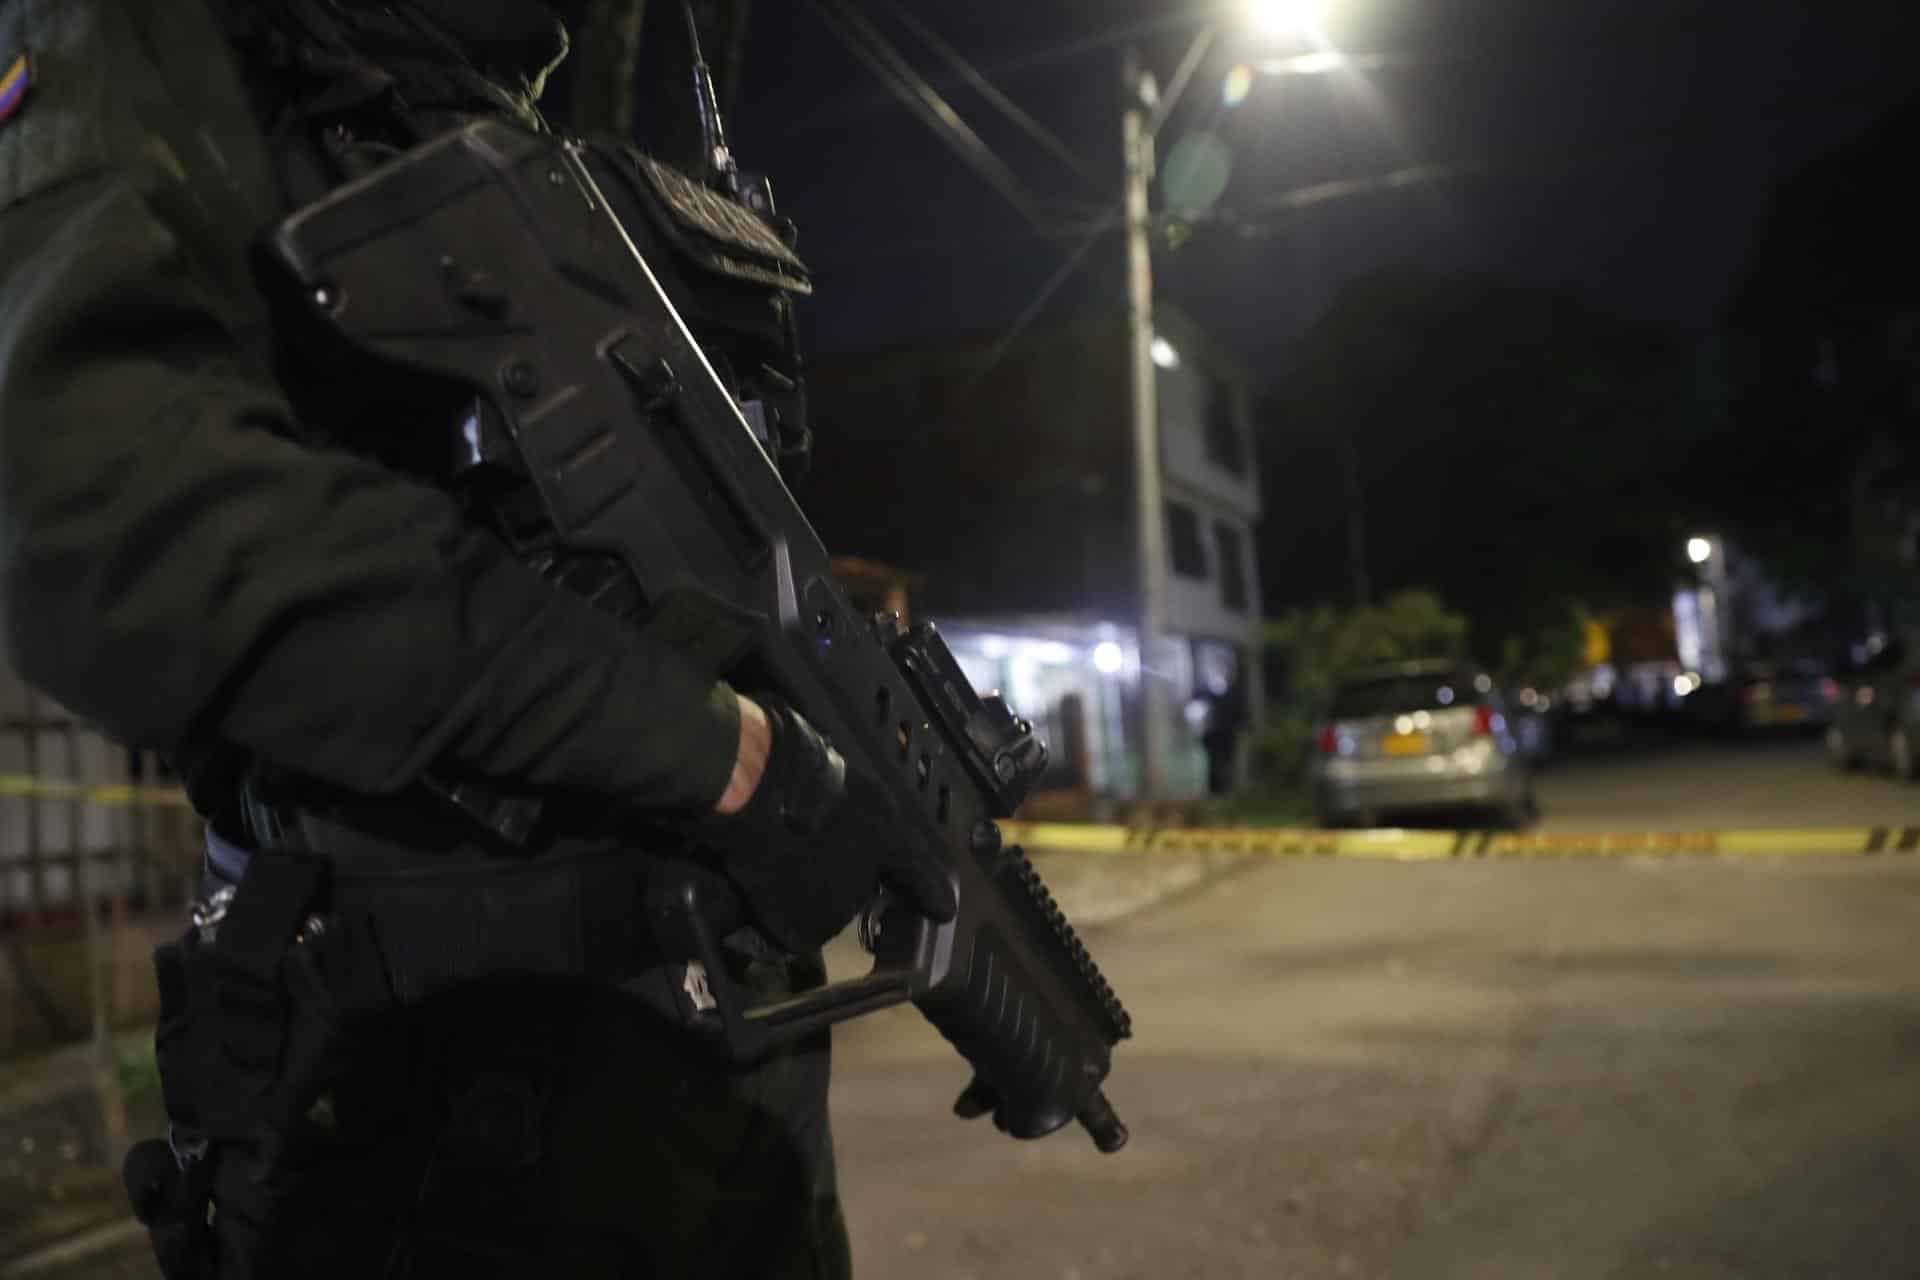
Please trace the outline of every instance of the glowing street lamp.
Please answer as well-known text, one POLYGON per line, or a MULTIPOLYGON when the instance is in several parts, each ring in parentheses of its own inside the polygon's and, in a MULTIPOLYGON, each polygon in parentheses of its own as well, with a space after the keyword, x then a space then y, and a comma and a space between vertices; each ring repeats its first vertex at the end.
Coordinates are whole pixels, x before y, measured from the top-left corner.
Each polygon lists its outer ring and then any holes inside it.
POLYGON ((1686 545, 1686 549, 1689 560, 1695 564, 1704 564, 1712 558, 1713 548, 1711 540, 1705 537, 1696 536, 1689 539, 1686 545))
POLYGON ((1247 0, 1247 16, 1253 26, 1270 35, 1288 35, 1318 30, 1325 8, 1323 0, 1247 0))

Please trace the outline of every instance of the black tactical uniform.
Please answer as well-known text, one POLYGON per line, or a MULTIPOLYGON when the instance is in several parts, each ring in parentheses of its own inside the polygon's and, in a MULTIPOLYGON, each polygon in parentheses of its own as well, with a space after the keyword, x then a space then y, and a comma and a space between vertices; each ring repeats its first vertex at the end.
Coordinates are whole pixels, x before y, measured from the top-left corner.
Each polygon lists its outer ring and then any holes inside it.
MULTIPOLYGON (((8 657, 28 680, 127 741, 168 750, 214 828, 258 865, 302 865, 257 852, 276 843, 390 871, 413 856, 450 865, 480 846, 417 785, 434 768, 622 804, 660 816, 707 814, 727 781, 740 733, 736 698, 647 630, 619 624, 510 556, 439 489, 337 447, 328 413, 410 413, 410 401, 312 386, 258 293, 246 250, 263 226, 422 137, 480 111, 539 127, 533 99, 566 39, 544 7, 528 2, 297 0, 10 0, 0 7, 0 64, 29 55, 33 84, 0 126, 0 598, 8 657)), ((292 955, 232 920, 234 963, 212 987, 161 965, 169 1020, 201 1038, 163 1058, 170 1111, 205 1112, 207 1078, 268 1090, 272 1105, 245 1110, 251 1136, 184 1163, 194 1187, 142 1188, 163 1251, 193 1259, 211 1193, 222 1275, 836 1276, 848 1272, 826 1117, 824 1038, 743 1072, 719 1068, 632 994, 564 978, 466 982, 398 1009, 388 999, 415 961, 406 927, 328 915, 314 875, 259 889, 271 910, 314 911, 292 955)), ((521 903, 543 901, 584 920, 604 885, 595 871, 489 898, 408 882, 419 928, 513 938, 521 903)), ((818 960, 741 954, 741 974, 768 992, 819 982, 818 960)), ((576 920, 575 948, 593 952, 592 921, 576 920)))

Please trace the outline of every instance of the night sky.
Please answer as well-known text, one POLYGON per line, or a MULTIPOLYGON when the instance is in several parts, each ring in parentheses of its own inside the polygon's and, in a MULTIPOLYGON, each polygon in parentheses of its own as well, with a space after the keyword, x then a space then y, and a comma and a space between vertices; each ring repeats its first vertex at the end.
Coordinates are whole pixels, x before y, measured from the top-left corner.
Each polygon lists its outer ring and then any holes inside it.
MULTIPOLYGON (((1214 214, 1180 248, 1156 253, 1158 288, 1258 368, 1273 373, 1344 280, 1387 264, 1498 271, 1527 283, 1559 287, 1686 333, 1709 329, 1748 250, 1772 186, 1821 150, 1847 139, 1913 89, 1920 4, 1727 0, 1328 0, 1326 37, 1348 54, 1388 54, 1388 67, 1312 77, 1258 77, 1240 106, 1223 107, 1222 84, 1232 65, 1303 50, 1244 32, 1225 34, 1160 137, 1163 159, 1189 133, 1211 131, 1232 165, 1214 214), (1286 192, 1419 166, 1469 170, 1469 175, 1285 209, 1286 192)), ((1004 331, 1080 241, 1079 228, 1118 198, 1121 50, 1134 42, 1164 83, 1207 8, 1180 0, 861 0, 861 6, 1047 205, 1039 231, 966 167, 841 44, 807 0, 756 3, 732 139, 744 166, 769 173, 818 279, 819 295, 804 311, 810 348, 836 354, 965 332, 1004 331), (1014 132, 888 13, 896 2, 944 37, 1072 147, 1103 185, 1086 182, 1014 132)), ((1122 297, 1122 239, 1109 232, 1054 302, 1055 309, 1122 297)))

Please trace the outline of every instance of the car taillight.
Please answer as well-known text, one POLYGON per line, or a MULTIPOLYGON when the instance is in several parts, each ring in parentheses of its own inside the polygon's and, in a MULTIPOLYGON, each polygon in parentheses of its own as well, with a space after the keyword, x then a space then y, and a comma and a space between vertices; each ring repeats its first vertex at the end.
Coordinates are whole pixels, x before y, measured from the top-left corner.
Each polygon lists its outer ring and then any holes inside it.
POLYGON ((1472 732, 1475 737, 1490 736, 1493 731, 1494 712, 1491 707, 1483 705, 1475 708, 1472 732))
POLYGON ((1334 727, 1331 723, 1320 726, 1317 737, 1317 743, 1319 752, 1324 755, 1333 755, 1337 753, 1338 747, 1338 738, 1334 727))

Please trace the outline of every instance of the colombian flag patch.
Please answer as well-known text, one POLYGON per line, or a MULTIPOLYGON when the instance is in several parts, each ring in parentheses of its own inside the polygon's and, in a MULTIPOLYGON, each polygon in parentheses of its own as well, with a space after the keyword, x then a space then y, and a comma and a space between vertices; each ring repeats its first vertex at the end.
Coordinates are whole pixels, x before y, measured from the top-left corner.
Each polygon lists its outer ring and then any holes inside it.
POLYGON ((4 124, 20 109, 32 80, 32 63, 28 54, 23 53, 14 58, 0 78, 0 124, 4 124))

